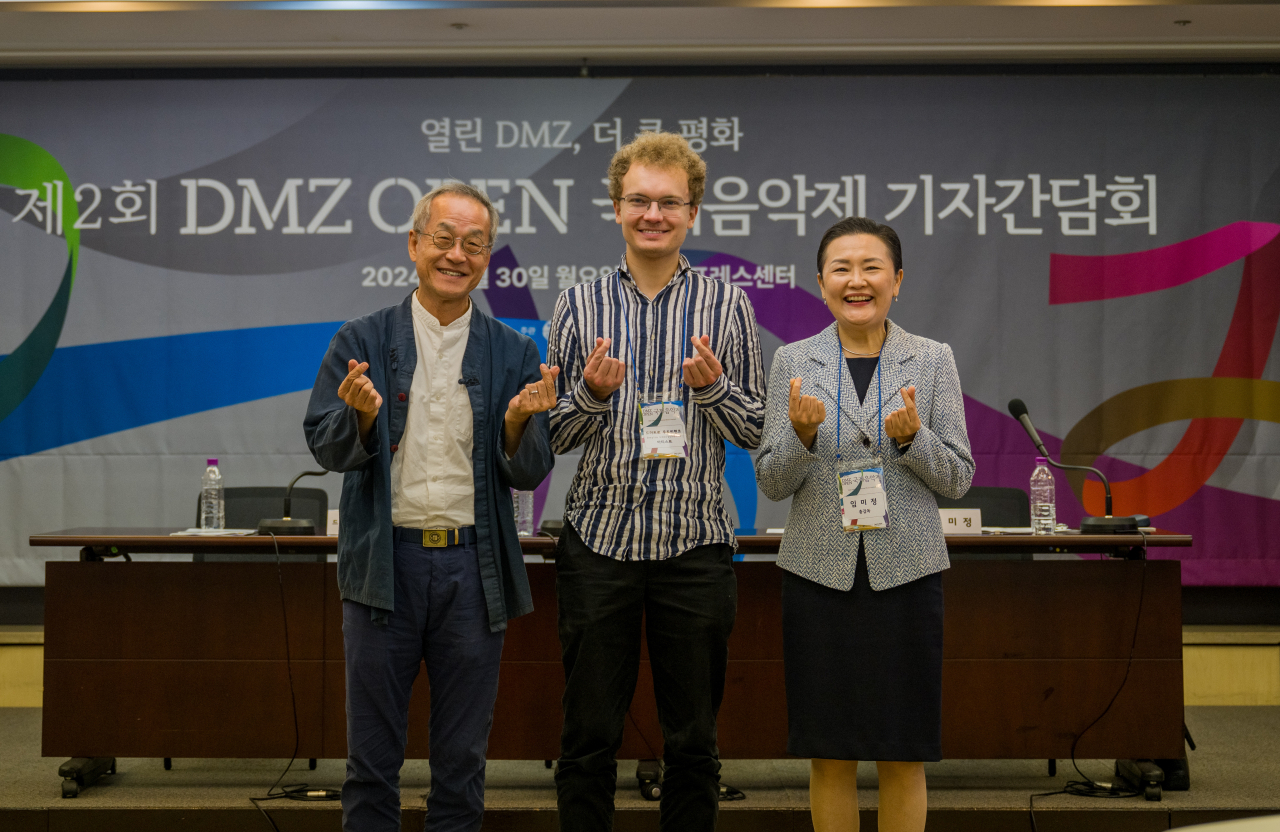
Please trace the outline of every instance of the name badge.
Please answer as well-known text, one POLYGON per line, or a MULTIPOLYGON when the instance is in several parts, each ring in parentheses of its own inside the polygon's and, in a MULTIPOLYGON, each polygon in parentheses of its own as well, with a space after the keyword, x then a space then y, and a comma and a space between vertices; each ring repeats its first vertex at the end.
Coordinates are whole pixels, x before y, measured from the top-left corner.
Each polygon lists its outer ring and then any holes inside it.
POLYGON ((678 459, 687 457, 687 441, 683 415, 683 403, 679 401, 660 401, 640 404, 641 459, 678 459))
POLYGON ((840 473, 838 477, 843 528, 847 532, 865 531, 888 528, 888 515, 887 496, 884 488, 883 467, 869 467, 840 473))

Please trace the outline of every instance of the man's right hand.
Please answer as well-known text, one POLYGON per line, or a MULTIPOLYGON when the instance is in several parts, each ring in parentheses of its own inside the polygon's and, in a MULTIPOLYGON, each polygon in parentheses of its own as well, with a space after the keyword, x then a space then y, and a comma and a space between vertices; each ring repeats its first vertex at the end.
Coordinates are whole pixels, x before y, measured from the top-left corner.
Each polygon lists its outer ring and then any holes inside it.
POLYGON ((370 379, 363 374, 369 369, 369 364, 351 359, 348 364, 349 372, 338 388, 338 395, 342 401, 357 411, 360 437, 362 443, 367 442, 383 400, 370 379))
POLYGON ((597 338, 595 348, 589 356, 584 368, 583 379, 591 393, 597 400, 605 401, 620 388, 625 378, 626 366, 623 362, 608 355, 611 339, 597 338))

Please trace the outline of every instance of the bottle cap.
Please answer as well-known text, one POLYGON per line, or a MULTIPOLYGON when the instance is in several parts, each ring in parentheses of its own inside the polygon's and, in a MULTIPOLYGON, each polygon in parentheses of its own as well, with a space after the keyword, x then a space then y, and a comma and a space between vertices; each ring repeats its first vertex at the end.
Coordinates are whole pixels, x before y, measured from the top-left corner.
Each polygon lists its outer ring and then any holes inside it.
POLYGON ((1048 466, 1048 459, 1045 457, 1038 457, 1034 458, 1037 465, 1043 465, 1048 466))
POLYGON ((211 459, 207 459, 207 465, 213 466, 218 464, 218 460, 215 458, 209 458, 211 459))

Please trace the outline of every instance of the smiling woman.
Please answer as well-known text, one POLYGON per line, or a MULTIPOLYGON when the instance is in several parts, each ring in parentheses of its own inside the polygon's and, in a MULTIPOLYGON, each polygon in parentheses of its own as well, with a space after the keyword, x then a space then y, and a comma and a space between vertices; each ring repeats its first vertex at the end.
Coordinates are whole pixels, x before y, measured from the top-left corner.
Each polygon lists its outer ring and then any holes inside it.
POLYGON ((895 230, 867 218, 846 218, 827 231, 818 249, 818 284, 835 322, 818 335, 780 348, 774 357, 764 432, 755 472, 762 491, 773 500, 793 498, 777 563, 783 570, 783 629, 790 753, 812 759, 810 793, 814 828, 822 832, 858 829, 857 768, 859 760, 877 760, 882 828, 924 830, 926 796, 923 762, 940 759, 941 670, 943 602, 941 572, 949 566, 935 495, 957 498, 967 491, 974 472, 955 362, 947 345, 905 333, 886 317, 903 283, 901 246, 895 230))
POLYGON ((877 356, 887 334, 885 324, 889 308, 898 297, 903 277, 900 240, 892 229, 865 218, 849 218, 835 225, 826 232, 820 244, 818 256, 818 281, 821 295, 837 322, 842 347, 847 355, 865 357, 877 356))

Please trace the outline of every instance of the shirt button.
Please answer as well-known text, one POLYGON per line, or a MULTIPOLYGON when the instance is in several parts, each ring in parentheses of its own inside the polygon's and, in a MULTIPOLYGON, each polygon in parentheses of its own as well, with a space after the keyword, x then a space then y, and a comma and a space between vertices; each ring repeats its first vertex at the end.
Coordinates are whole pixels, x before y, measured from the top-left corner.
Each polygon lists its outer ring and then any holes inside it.
POLYGON ((398 450, 398 444, 392 444, 390 447, 390 451, 394 453, 398 450))
POLYGON ((405 393, 401 393, 399 394, 398 395, 398 400, 402 402, 406 400, 407 397, 405 393))

